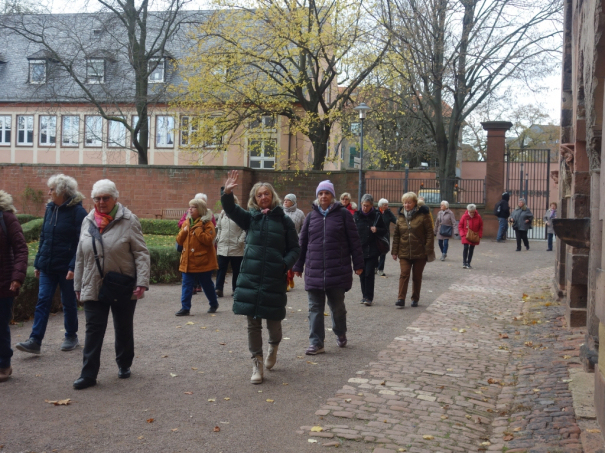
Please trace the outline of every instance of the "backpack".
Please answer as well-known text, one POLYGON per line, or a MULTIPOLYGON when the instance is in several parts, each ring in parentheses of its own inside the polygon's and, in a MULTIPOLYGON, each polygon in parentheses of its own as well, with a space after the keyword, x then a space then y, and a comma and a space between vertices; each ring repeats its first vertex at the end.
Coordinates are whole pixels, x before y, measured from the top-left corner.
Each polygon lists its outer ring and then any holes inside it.
POLYGON ((498 216, 497 215, 502 211, 502 200, 496 204, 494 211, 494 215, 498 216))

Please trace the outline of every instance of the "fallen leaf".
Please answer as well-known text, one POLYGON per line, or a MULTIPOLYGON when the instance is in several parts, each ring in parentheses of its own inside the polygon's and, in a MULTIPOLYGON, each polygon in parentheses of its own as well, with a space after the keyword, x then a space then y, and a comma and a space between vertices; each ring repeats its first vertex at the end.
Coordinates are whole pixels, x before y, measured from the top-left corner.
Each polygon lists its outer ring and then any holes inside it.
POLYGON ((173 432, 177 432, 178 430, 178 428, 175 428, 170 430, 173 432))
POLYGON ((524 342, 524 345, 528 347, 532 347, 533 346, 533 342, 531 341, 526 341, 528 342, 524 342))
POLYGON ((194 393, 192 392, 184 392, 184 394, 188 395, 192 395, 194 393))
POLYGON ((538 393, 536 392, 540 392, 540 389, 534 388, 536 389, 532 389, 532 391, 538 393))
POLYGON ((483 446, 490 446, 491 444, 491 442, 487 441, 483 442, 480 444, 483 446))
POLYGON ((451 368, 448 368, 445 370, 450 372, 454 370, 451 368))
POLYGON ((146 420, 148 424, 149 423, 152 423, 156 420, 152 418, 151 418, 146 420))
POLYGON ((196 323, 192 322, 187 322, 186 325, 193 325, 196 323))
POLYGON ((284 337, 281 339, 286 340, 290 340, 290 338, 288 337, 284 337))
POLYGON ((219 426, 215 426, 213 430, 213 432, 220 432, 220 428, 219 426))
POLYGON ((212 314, 211 317, 215 317, 217 315, 212 314))
POLYGON ((325 312, 324 311, 324 316, 329 316, 329 314, 325 312))
POLYGON ((213 398, 209 399, 208 398, 208 402, 213 402, 217 401, 213 398))
POLYGON ((351 403, 352 400, 350 399, 345 399, 344 401, 347 403, 351 403))
POLYGON ((288 383, 284 383, 281 385, 290 385, 288 383))
POLYGON ((305 357, 303 356, 297 356, 297 358, 301 359, 305 357))
POLYGON ((466 415, 464 416, 468 419, 471 419, 473 417, 470 415, 466 415))
POLYGON ((68 405, 72 402, 71 401, 68 397, 68 399, 52 401, 48 400, 45 400, 46 403, 52 404, 56 406, 68 405))
POLYGON ((322 432, 323 430, 323 428, 319 426, 314 426, 311 428, 311 432, 322 432))
POLYGON ((434 438, 434 436, 430 435, 423 435, 423 439, 428 440, 433 440, 434 438))
POLYGON ((220 343, 218 344, 220 345, 226 345, 226 343, 222 342, 220 343))
POLYGON ((173 377, 173 378, 178 376, 178 375, 174 373, 170 373, 170 376, 173 377))
POLYGON ((275 402, 274 401, 273 399, 267 399, 266 402, 271 403, 275 402))
POLYGON ((311 443, 317 443, 318 441, 314 439, 308 439, 308 442, 311 443))
POLYGON ((448 416, 446 415, 441 415, 441 419, 444 419, 442 420, 448 419, 448 416))
POLYGON ((515 428, 513 430, 514 432, 518 432, 522 430, 522 428, 520 427, 515 428))
POLYGON ((206 329, 208 327, 203 326, 199 328, 203 329, 206 329))
POLYGON ((458 332, 460 333, 464 333, 467 331, 464 329, 459 329, 458 332))
POLYGON ((165 355, 161 356, 161 358, 167 358, 168 356, 169 355, 165 355))
POLYGON ((224 399, 225 401, 229 401, 231 399, 229 397, 225 397, 224 399))
POLYGON ((194 370, 198 370, 198 368, 197 367, 193 367, 190 369, 194 370))
POLYGON ((182 328, 182 326, 176 326, 176 328, 182 328))
POLYGON ((570 359, 573 358, 569 355, 564 355, 563 358, 566 359, 570 359))
POLYGON ((591 433, 601 433, 601 430, 599 429, 587 429, 586 432, 591 433))
POLYGON ((508 334, 499 334, 499 337, 502 339, 507 339, 509 338, 508 334))
POLYGON ((529 297, 527 294, 523 293, 522 298, 525 299, 529 297))
POLYGON ((507 435, 503 437, 503 440, 506 441, 510 441, 514 439, 514 436, 512 435, 507 435))
POLYGON ((386 385, 386 381, 383 381, 379 384, 383 386, 386 385))
POLYGON ((141 440, 145 437, 144 436, 140 436, 136 439, 141 440))
POLYGON ((406 452, 408 451, 404 448, 400 448, 399 447, 398 452, 406 452))
POLYGON ((520 332, 519 331, 515 331, 515 335, 520 335, 520 332))
POLYGON ((316 362, 308 361, 306 362, 313 365, 317 365, 319 363, 316 362))

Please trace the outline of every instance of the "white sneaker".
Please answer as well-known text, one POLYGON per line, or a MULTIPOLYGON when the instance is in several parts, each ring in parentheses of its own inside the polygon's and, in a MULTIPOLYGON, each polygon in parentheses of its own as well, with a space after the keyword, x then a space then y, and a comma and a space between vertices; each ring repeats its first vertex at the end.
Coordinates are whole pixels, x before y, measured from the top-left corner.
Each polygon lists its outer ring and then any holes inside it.
POLYGON ((253 372, 251 378, 251 383, 254 384, 261 384, 263 381, 263 363, 262 356, 255 356, 253 360, 253 372))
POLYGON ((264 366, 269 370, 273 368, 276 362, 277 358, 278 345, 272 345, 270 344, 269 346, 267 359, 265 359, 264 366))

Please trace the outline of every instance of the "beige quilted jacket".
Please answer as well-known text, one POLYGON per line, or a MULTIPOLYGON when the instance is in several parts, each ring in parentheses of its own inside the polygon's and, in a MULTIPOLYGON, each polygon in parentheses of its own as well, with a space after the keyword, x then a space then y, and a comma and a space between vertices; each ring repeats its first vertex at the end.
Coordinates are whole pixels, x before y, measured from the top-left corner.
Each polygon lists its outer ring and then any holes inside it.
POLYGON ((246 231, 242 229, 226 215, 224 211, 218 216, 216 228, 217 234, 216 238, 217 250, 217 254, 221 256, 242 256, 244 255, 246 231))

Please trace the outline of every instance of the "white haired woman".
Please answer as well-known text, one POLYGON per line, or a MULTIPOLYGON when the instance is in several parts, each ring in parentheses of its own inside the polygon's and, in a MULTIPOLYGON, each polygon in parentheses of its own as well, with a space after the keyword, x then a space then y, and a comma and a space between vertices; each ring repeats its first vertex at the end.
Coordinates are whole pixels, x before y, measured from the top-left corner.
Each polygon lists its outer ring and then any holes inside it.
POLYGON ((65 337, 60 347, 61 351, 70 351, 75 349, 79 343, 77 335, 78 327, 77 301, 74 289, 74 273, 79 235, 83 220, 87 214, 82 205, 83 196, 78 190, 78 183, 74 178, 63 174, 58 174, 50 177, 47 183, 50 200, 46 207, 43 226, 41 231, 38 250, 34 263, 35 275, 39 280, 39 290, 32 329, 30 336, 26 341, 16 344, 15 348, 25 353, 40 354, 42 341, 45 335, 52 301, 58 285, 60 289, 64 320, 65 337))
POLYGON ((478 246, 483 233, 483 222, 481 217, 478 212, 475 204, 470 204, 467 207, 467 211, 462 216, 458 227, 461 237, 461 241, 464 247, 463 252, 463 269, 472 269, 471 263, 475 246, 478 246))
POLYGON ((434 232, 438 240, 438 244, 442 254, 440 260, 443 261, 447 258, 447 254, 449 245, 449 239, 457 233, 456 220, 454 213, 449 208, 449 202, 444 200, 440 204, 440 210, 435 221, 434 232))
POLYGON ((94 208, 85 218, 81 228, 80 241, 77 248, 74 287, 78 300, 83 301, 86 320, 86 336, 83 354, 83 365, 80 377, 72 384, 77 391, 96 385, 96 380, 100 367, 100 357, 110 310, 112 314, 115 333, 115 348, 119 379, 130 378, 134 352, 133 321, 137 300, 144 297, 145 291, 149 288, 150 266, 150 257, 138 218, 127 208, 118 202, 119 193, 114 183, 107 179, 96 182, 93 186, 91 196, 94 202, 94 208))
POLYGON ((395 305, 399 308, 404 308, 406 296, 410 278, 412 275, 412 284, 411 307, 418 307, 421 288, 423 270, 430 257, 434 255, 434 238, 433 227, 428 206, 419 206, 417 195, 413 192, 409 192, 402 195, 402 206, 399 211, 399 215, 394 234, 391 253, 394 260, 400 259, 400 274, 398 298, 395 305))
MULTIPOLYGON (((389 207, 389 203, 387 199, 383 198, 378 201, 378 207, 381 214, 386 231, 385 236, 390 243, 390 223, 396 225, 397 219, 389 207)), ((386 258, 386 254, 380 255, 378 263, 377 274, 381 276, 385 276, 384 270, 386 258)))
POLYGON ((272 369, 276 362, 278 346, 282 338, 281 321, 285 318, 287 299, 286 291, 287 281, 286 272, 293 267, 300 253, 298 238, 294 224, 290 218, 285 215, 278 196, 270 183, 256 183, 250 192, 247 211, 236 205, 232 191, 237 186, 238 172, 234 170, 229 173, 221 200, 225 213, 241 228, 247 231, 246 246, 234 296, 233 313, 247 316, 248 326, 248 345, 253 361, 252 385, 263 383, 263 365, 262 319, 266 319, 267 328, 269 332, 269 349, 264 365, 268 369, 272 369))
MULTIPOLYGON (((291 218, 294 223, 296 230, 299 235, 305 219, 305 213, 297 207, 297 197, 293 194, 289 194, 284 197, 283 205, 284 212, 287 216, 291 218)), ((288 280, 288 284, 287 289, 288 291, 295 286, 294 279, 294 272, 291 270, 289 270, 287 276, 288 280)))
POLYGON ((177 243, 183 247, 179 269, 182 274, 182 282, 181 309, 174 315, 179 316, 188 316, 190 313, 193 288, 196 282, 200 282, 202 288, 209 302, 210 306, 207 313, 215 313, 219 307, 212 277, 212 273, 218 266, 214 242, 216 234, 214 226, 211 221, 212 212, 206 208, 206 203, 201 199, 192 199, 189 204, 188 220, 184 223, 177 237, 177 243))

